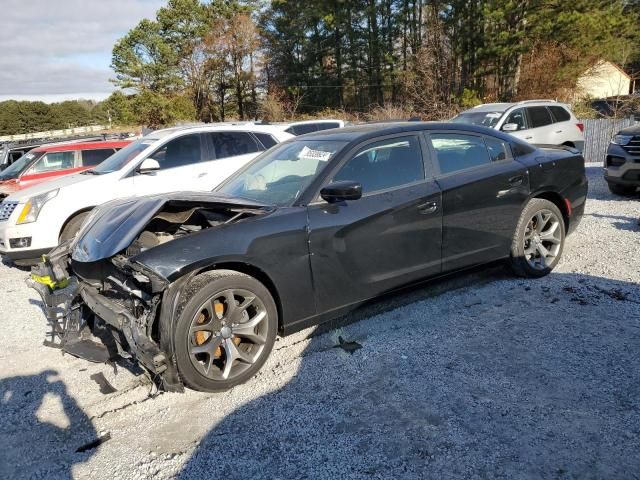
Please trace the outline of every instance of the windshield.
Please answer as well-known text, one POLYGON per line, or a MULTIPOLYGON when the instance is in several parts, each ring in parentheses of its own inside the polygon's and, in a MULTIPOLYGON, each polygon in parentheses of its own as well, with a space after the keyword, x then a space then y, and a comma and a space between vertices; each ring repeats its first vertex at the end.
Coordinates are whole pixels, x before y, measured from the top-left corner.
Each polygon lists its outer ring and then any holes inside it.
POLYGON ((289 205, 294 202, 319 173, 324 169, 329 162, 348 142, 301 140, 276 146, 258 158, 246 168, 239 172, 218 188, 216 192, 235 197, 241 197, 267 204, 279 206, 289 205))
POLYGON ((155 142, 157 140, 145 139, 140 139, 130 144, 109 157, 104 161, 94 168, 91 171, 97 174, 102 174, 111 173, 120 170, 141 152, 155 142))
POLYGON ((503 114, 503 112, 464 112, 452 119, 452 123, 458 123, 476 125, 492 128, 496 125, 503 114))
POLYGON ((18 178, 20 174, 24 172, 34 160, 42 156, 44 152, 29 152, 21 157, 0 173, 0 181, 5 180, 10 180, 18 178))

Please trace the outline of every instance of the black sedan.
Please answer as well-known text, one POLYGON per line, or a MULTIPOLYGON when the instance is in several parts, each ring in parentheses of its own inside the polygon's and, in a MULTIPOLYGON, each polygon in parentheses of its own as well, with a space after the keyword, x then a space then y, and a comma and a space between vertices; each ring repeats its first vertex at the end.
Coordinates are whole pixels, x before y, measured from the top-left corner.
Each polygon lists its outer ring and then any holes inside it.
POLYGON ((542 277, 558 264, 566 235, 574 230, 582 217, 587 191, 583 157, 571 148, 537 148, 494 130, 464 125, 411 122, 358 126, 306 135, 273 147, 226 181, 211 194, 184 193, 119 200, 95 209, 74 241, 59 246, 33 273, 33 284, 44 298, 53 328, 52 341, 74 355, 100 361, 119 353, 131 355, 160 379, 165 389, 180 390, 185 386, 204 391, 224 390, 255 376, 271 351, 277 334, 285 335, 340 315, 374 297, 424 279, 505 258, 518 276, 542 277))

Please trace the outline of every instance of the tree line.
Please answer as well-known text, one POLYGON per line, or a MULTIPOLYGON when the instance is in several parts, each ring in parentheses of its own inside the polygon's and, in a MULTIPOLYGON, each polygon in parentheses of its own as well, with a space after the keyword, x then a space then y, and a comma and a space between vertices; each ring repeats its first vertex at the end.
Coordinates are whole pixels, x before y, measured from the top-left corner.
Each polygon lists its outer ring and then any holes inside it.
POLYGON ((312 113, 328 109, 365 113, 375 107, 396 106, 428 118, 443 118, 459 108, 481 101, 508 101, 531 97, 571 98, 579 75, 602 58, 634 69, 639 59, 638 38, 638 0, 461 0, 331 0, 320 2, 301 0, 274 0, 267 2, 232 0, 172 0, 158 11, 155 21, 143 20, 114 46, 113 63, 117 86, 167 98, 189 97, 193 117, 205 121, 284 115, 288 112, 312 113))
MULTIPOLYGON (((639 28, 640 0, 452 0, 328 0, 316 3, 303 0, 169 0, 153 20, 143 20, 115 43, 112 54, 113 83, 120 89, 105 101, 82 111, 74 106, 78 120, 103 118, 107 111, 116 123, 161 126, 181 120, 218 121, 259 117, 274 120, 304 114, 363 114, 380 109, 432 119, 446 118, 460 109, 482 102, 540 98, 572 99, 579 75, 600 60, 610 60, 632 72, 640 70, 639 28)), ((15 116, 17 106, 0 104, 0 133, 8 128, 2 118, 15 116)), ((38 113, 30 113, 26 124, 42 116, 38 113)), ((51 124, 67 121, 52 115, 51 124)), ((44 107, 39 105, 32 110, 42 112, 44 107)))

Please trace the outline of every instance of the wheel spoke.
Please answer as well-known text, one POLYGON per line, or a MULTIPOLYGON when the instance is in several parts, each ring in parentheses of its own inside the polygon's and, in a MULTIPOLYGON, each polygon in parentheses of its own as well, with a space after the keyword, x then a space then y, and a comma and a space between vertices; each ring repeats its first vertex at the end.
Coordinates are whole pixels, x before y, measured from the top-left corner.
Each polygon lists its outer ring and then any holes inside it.
POLYGON ((542 258, 545 258, 550 255, 550 253, 540 242, 537 246, 537 249, 539 253, 542 258))
POLYGON ((205 343, 201 345, 192 346, 191 351, 192 354, 197 355, 195 354, 205 353, 212 357, 213 357, 217 348, 221 345, 222 341, 221 337, 214 337, 205 343))
POLYGON ((213 332, 213 326, 211 321, 209 321, 203 324, 195 324, 191 326, 190 333, 191 334, 202 331, 213 332))
POLYGON ((233 325, 233 331, 234 335, 238 336, 258 345, 262 345, 267 342, 265 336, 255 332, 255 328, 267 317, 265 312, 261 311, 251 319, 246 322, 233 325))
POLYGON ((225 351, 225 363, 222 375, 224 379, 228 378, 231 372, 233 365, 235 361, 240 361, 248 364, 252 364, 255 360, 250 355, 243 351, 237 348, 232 339, 226 339, 224 342, 223 347, 225 351))
POLYGON ((237 308, 234 292, 231 290, 226 290, 222 292, 222 296, 225 298, 226 308, 224 312, 224 318, 228 319, 232 319, 236 312, 237 308))

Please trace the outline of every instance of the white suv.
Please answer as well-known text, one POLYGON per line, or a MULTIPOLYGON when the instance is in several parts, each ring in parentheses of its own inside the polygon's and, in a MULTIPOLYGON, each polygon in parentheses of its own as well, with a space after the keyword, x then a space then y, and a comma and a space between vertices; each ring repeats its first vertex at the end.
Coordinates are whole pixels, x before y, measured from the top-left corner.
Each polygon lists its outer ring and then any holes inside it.
POLYGON ((264 150, 293 136, 273 126, 241 125, 218 125, 169 128, 153 132, 124 148, 94 168, 78 174, 64 177, 16 192, 0 203, 0 253, 20 265, 29 265, 63 241, 73 237, 93 207, 117 198, 187 190, 209 191, 264 150))
POLYGON ((582 152, 584 148, 584 126, 573 114, 567 105, 550 100, 531 100, 515 103, 495 103, 483 104, 463 112, 453 118, 451 122, 470 124, 488 127, 503 131, 533 144, 566 145, 577 149, 582 152))

